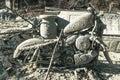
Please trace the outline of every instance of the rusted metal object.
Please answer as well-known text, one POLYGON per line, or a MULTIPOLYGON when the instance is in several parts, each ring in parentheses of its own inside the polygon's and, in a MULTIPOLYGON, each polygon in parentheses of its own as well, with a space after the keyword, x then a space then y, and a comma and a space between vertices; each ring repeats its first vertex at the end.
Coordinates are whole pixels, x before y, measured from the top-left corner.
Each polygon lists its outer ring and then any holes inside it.
POLYGON ((78 36, 79 35, 71 35, 67 37, 66 42, 68 44, 73 44, 76 40, 78 36))
MULTIPOLYGON (((26 54, 22 56, 26 56, 25 60, 30 60, 30 62, 32 62, 37 59, 34 58, 39 54, 39 58, 37 60, 41 66, 42 67, 48 67, 48 70, 46 74, 45 80, 50 77, 48 75, 51 69, 52 65, 57 66, 68 68, 75 67, 89 67, 89 65, 94 64, 94 62, 98 60, 99 51, 100 46, 102 47, 102 51, 103 51, 108 62, 112 64, 112 60, 111 62, 109 55, 108 56, 107 51, 106 46, 102 40, 103 39, 98 39, 102 36, 98 34, 100 33, 98 31, 97 33, 98 25, 99 17, 90 9, 91 12, 87 12, 79 17, 78 17, 72 21, 71 22, 69 18, 68 21, 69 22, 64 28, 64 29, 59 28, 59 30, 63 30, 64 34, 59 33, 61 34, 60 35, 58 39, 53 39, 51 38, 56 38, 58 33, 57 32, 57 28, 55 22, 56 16, 50 15, 43 15, 39 17, 43 19, 40 27, 40 36, 38 36, 43 38, 35 38, 29 39, 19 44, 14 52, 13 58, 17 58, 21 55, 24 54, 26 54), (32 57, 27 57, 26 55, 30 50, 36 50, 31 52, 32 57), (55 44, 56 42, 56 46, 55 44), (26 59, 27 58, 29 59, 26 59)), ((75 74, 77 75, 76 72, 75 74)), ((65 20, 67 20, 66 18, 65 20)), ((58 25, 59 27, 59 24, 58 25)))
POLYGON ((81 50, 82 51, 88 50, 91 46, 91 43, 89 39, 89 35, 81 36, 83 35, 79 36, 76 40, 75 44, 77 49, 81 50))
POLYGON ((58 17, 54 15, 40 15, 40 17, 42 20, 40 27, 40 35, 45 38, 50 38, 48 39, 56 38, 57 34, 57 25, 55 21, 55 19, 58 17))
POLYGON ((83 15, 79 17, 75 20, 67 25, 64 29, 64 34, 68 34, 69 33, 78 31, 78 32, 82 30, 87 28, 92 27, 93 23, 93 17, 92 13, 87 12, 89 13, 84 13, 83 15))
POLYGON ((80 52, 80 54, 78 54, 74 55, 75 63, 75 65, 83 65, 87 64, 93 60, 93 58, 94 58, 98 55, 97 51, 93 50, 91 50, 85 53, 80 52))
POLYGON ((31 38, 33 39, 29 39, 25 41, 18 45, 15 51, 14 50, 13 58, 15 58, 19 57, 20 53, 21 55, 22 50, 19 50, 22 48, 26 46, 28 46, 38 44, 43 42, 41 39, 37 38, 31 38))
POLYGON ((17 46, 17 47, 14 52, 13 58, 15 58, 19 57, 22 53, 21 52, 25 50, 36 49, 44 46, 48 46, 47 45, 55 43, 58 39, 53 39, 49 40, 48 38, 48 40, 44 40, 41 38, 32 38, 27 40, 26 40, 17 46))

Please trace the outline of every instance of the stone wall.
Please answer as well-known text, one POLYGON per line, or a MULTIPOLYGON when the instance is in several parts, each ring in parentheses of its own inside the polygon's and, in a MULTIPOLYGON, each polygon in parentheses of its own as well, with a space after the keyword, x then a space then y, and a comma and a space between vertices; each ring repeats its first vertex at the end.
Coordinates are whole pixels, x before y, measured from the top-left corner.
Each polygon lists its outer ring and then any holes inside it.
POLYGON ((101 19, 106 26, 106 29, 104 30, 104 34, 109 35, 120 35, 120 14, 119 14, 105 13, 101 18, 101 19))
POLYGON ((102 20, 105 25, 106 23, 106 29, 104 31, 104 35, 105 35, 107 36, 103 36, 103 39, 104 41, 107 45, 109 49, 109 51, 114 52, 119 52, 120 54, 120 14, 105 13, 101 18, 101 20, 102 20))
POLYGON ((106 44, 107 45, 110 52, 115 52, 120 53, 120 36, 112 36, 108 35, 110 36, 103 36, 103 39, 106 44))

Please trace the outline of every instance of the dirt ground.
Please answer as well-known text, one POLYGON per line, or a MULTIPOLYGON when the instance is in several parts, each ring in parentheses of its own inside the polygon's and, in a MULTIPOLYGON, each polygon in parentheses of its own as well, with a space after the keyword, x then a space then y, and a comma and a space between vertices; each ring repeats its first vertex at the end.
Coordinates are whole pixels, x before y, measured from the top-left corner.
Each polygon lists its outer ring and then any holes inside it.
MULTIPOLYGON (((120 80, 120 53, 109 52, 111 58, 113 62, 113 64, 109 64, 106 60, 102 52, 101 52, 99 56, 99 60, 97 64, 91 69, 93 69, 92 73, 91 70, 90 70, 86 72, 83 71, 86 69, 82 68, 79 69, 81 69, 80 72, 77 73, 77 75, 76 77, 75 70, 73 69, 66 69, 62 70, 64 71, 60 70, 54 68, 54 71, 51 71, 49 77, 48 75, 48 79, 46 80, 120 80), (89 75, 89 79, 88 76, 86 76, 86 74, 89 75), (94 75, 91 75, 92 74, 94 75), (81 78, 78 78, 79 77, 81 78)), ((26 65, 24 66, 19 67, 21 68, 16 69, 15 75, 9 76, 7 80, 44 80, 47 69, 48 68, 43 68, 37 67, 34 65, 26 65)), ((14 71, 11 73, 14 74, 14 71)))
POLYGON ((108 78, 106 79, 109 80, 120 80, 120 53, 109 52, 111 58, 113 62, 113 64, 111 65, 108 63, 102 53, 101 53, 99 57, 100 63, 98 66, 99 68, 100 73, 108 78))

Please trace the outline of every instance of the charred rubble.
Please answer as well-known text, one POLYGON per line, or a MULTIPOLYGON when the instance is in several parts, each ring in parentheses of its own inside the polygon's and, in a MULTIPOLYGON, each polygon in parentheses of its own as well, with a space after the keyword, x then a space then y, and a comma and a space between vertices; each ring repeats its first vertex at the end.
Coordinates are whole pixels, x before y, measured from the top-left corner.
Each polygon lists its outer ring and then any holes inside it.
MULTIPOLYGON (((89 0, 81 1, 83 0, 78 0, 79 4, 76 4, 74 0, 56 0, 56 2, 53 0, 49 1, 45 0, 39 0, 33 1, 36 3, 32 3, 32 0, 28 1, 29 0, 24 0, 24 2, 21 1, 23 0, 9 0, 13 2, 15 2, 9 7, 8 5, 4 13, 4 9, 1 14, 0 12, 1 18, 0 23, 2 24, 0 32, 0 50, 1 58, 0 56, 1 72, 0 79, 15 80, 49 80, 67 80, 65 79, 74 80, 99 80, 103 79, 102 75, 100 74, 98 68, 97 70, 98 57, 100 53, 98 52, 102 51, 107 60, 111 65, 112 63, 107 50, 107 46, 105 44, 102 40, 103 30, 105 28, 105 24, 100 20, 100 16, 101 16, 91 4, 86 4, 89 2, 93 0, 89 0), (28 11, 33 12, 38 12, 40 7, 43 11, 44 13, 46 5, 47 6, 54 6, 50 3, 60 3, 56 5, 55 6, 57 7, 70 10, 71 9, 79 9, 84 8, 85 11, 79 12, 80 16, 71 22, 69 17, 69 19, 63 18, 65 17, 61 14, 55 13, 56 15, 46 13, 45 16, 42 12, 42 15, 36 17, 32 15, 26 17, 26 14, 28 11), (86 5, 84 5, 80 6, 78 5, 84 4, 86 5), (24 12, 21 16, 20 12, 21 14, 24 10, 24 12), (73 1, 74 4, 70 3, 73 1), (34 5, 34 4, 39 4, 35 6, 34 5), (21 10, 23 11, 18 11, 21 10)), ((70 14, 69 10, 67 15, 71 14, 75 14, 73 10, 70 14)), ((111 12, 112 8, 107 10, 107 11, 111 12)))

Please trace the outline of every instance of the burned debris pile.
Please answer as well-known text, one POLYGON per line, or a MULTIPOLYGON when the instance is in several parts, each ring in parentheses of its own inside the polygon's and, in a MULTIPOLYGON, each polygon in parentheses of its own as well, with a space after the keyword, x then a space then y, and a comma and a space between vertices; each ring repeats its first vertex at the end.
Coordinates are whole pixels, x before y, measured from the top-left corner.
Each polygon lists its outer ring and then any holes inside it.
MULTIPOLYGON (((58 15, 50 14, 46 14, 35 17, 27 17, 19 16, 10 12, 11 13, 2 11, 2 13, 0 13, 1 18, 0 23, 1 24, 0 31, 0 64, 1 69, 0 70, 4 73, 0 73, 0 79, 15 80, 48 80, 67 80, 65 79, 74 80, 98 80, 102 79, 102 78, 97 71, 97 63, 99 62, 98 58, 100 54, 100 52, 103 52, 106 59, 109 64, 112 65, 113 63, 109 56, 107 47, 105 43, 104 43, 102 39, 103 31, 105 27, 105 24, 101 21, 100 17, 103 15, 98 13, 91 3, 89 6, 86 11, 61 11, 58 15)), ((19 5, 18 8, 20 7, 19 5)))

